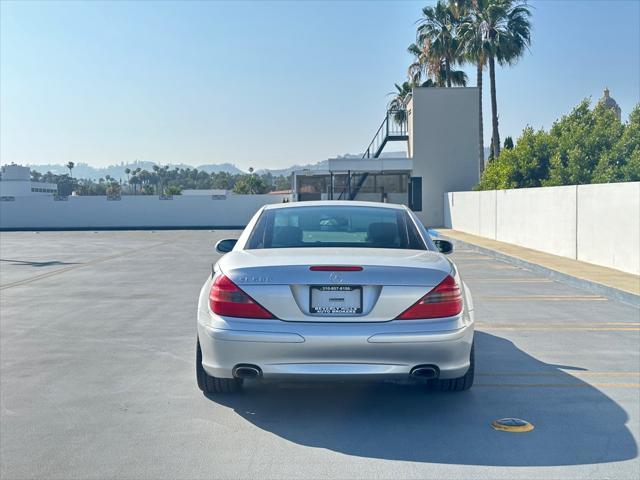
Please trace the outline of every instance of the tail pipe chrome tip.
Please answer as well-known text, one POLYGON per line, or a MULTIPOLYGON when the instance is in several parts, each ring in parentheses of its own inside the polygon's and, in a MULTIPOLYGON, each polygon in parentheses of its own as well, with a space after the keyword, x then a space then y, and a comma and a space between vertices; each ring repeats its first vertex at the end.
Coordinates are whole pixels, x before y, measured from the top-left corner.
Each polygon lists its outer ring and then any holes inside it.
POLYGON ((410 376, 415 379, 422 380, 427 380, 434 379, 438 378, 440 373, 438 367, 433 365, 419 365, 412 368, 410 372, 410 376))
POLYGON ((262 377, 262 370, 258 366, 247 364, 239 364, 234 367, 232 373, 233 377, 243 379, 254 379, 262 377))

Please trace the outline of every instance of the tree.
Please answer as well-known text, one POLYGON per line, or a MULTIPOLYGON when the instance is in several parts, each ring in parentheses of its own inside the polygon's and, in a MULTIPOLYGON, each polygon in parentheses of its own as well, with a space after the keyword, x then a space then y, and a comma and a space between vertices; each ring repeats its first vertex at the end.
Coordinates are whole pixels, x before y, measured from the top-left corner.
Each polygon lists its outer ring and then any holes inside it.
POLYGON ((483 9, 487 0, 466 0, 460 3, 461 18, 458 27, 458 32, 460 43, 461 52, 465 60, 476 65, 476 83, 479 93, 479 116, 478 120, 479 124, 479 134, 478 155, 479 175, 482 175, 484 168, 484 144, 483 105, 483 71, 487 61, 487 57, 489 53, 487 42, 485 42, 485 21, 480 13, 483 9))
POLYGON ((286 176, 282 175, 280 176, 275 178, 274 182, 274 186, 275 190, 281 191, 284 190, 290 190, 292 187, 292 175, 286 176))
POLYGON ((42 175, 41 173, 36 171, 37 170, 31 170, 31 181, 36 182, 41 182, 42 180, 42 175))
POLYGON ((601 105, 597 105, 592 111, 588 100, 583 100, 572 112, 554 123, 549 133, 555 144, 550 166, 548 178, 543 181, 544 186, 550 185, 587 184, 592 182, 598 165, 601 164, 601 181, 607 182, 616 180, 616 172, 621 174, 620 169, 622 165, 614 166, 615 170, 604 168, 608 164, 607 157, 615 147, 627 128, 617 118, 613 111, 601 105), (608 169, 609 173, 605 174, 608 169))
POLYGON ((134 190, 134 195, 138 194, 137 193, 137 187, 141 182, 139 178, 136 174, 135 174, 131 176, 130 181, 129 180, 130 185, 133 185, 134 190))
POLYGON ((72 177, 69 175, 64 174, 59 176, 54 180, 57 185, 58 194, 62 196, 68 196, 72 194, 74 189, 75 183, 72 177))
POLYGON ((458 42, 455 33, 456 22, 455 13, 444 1, 440 0, 435 6, 424 7, 422 11, 423 17, 418 21, 417 40, 417 45, 422 46, 422 50, 426 50, 426 56, 431 64, 435 63, 440 68, 444 68, 444 76, 447 87, 452 87, 452 78, 451 73, 452 65, 460 60, 458 42))
POLYGON ((111 179, 108 183, 105 189, 105 194, 109 196, 119 196, 121 193, 121 188, 118 182, 113 179, 111 179))
POLYGON ((489 163, 483 173, 478 189, 494 189, 602 183, 640 180, 640 104, 634 108, 627 123, 620 123, 614 111, 600 104, 591 109, 588 100, 584 100, 567 115, 556 121, 547 133, 543 130, 535 131, 530 127, 526 127, 512 149, 505 148, 496 159, 489 163))
POLYGON ((75 166, 75 163, 71 161, 69 161, 66 166, 69 170, 70 174, 69 175, 72 179, 72 171, 75 166))
POLYGON ((217 174, 212 174, 212 188, 217 189, 232 190, 234 187, 235 181, 233 176, 227 172, 220 172, 217 174))
POLYGON ((267 192, 268 188, 264 181, 259 177, 252 174, 241 176, 236 182, 233 191, 239 194, 262 194, 267 192))
POLYGON ((615 145, 605 154, 601 157, 595 170, 593 180, 595 182, 630 181, 640 181, 640 104, 637 104, 630 114, 629 120, 615 145))
POLYGON ((513 140, 511 136, 507 136, 505 139, 504 144, 504 149, 513 149, 514 147, 514 145, 513 140))
POLYGON ((492 147, 494 158, 498 157, 500 153, 500 143, 495 72, 497 62, 501 65, 512 65, 516 63, 530 44, 531 36, 530 12, 525 2, 521 0, 477 0, 474 16, 478 17, 476 21, 482 32, 482 49, 489 66, 490 88, 492 116, 492 147))
MULTIPOLYGON (((412 44, 408 47, 407 51, 415 56, 414 61, 408 68, 408 76, 412 85, 418 87, 447 87, 447 75, 445 63, 441 57, 432 53, 429 47, 429 43, 424 43, 421 49, 417 44, 412 44)), ((456 70, 449 68, 449 78, 452 85, 459 86, 466 86, 468 78, 465 72, 461 70, 456 70)))
POLYGON ((393 118, 396 124, 400 126, 405 124, 407 119, 406 105, 412 93, 413 85, 412 83, 405 81, 402 85, 394 84, 397 92, 391 92, 387 95, 394 95, 388 106, 388 110, 393 111, 393 118))

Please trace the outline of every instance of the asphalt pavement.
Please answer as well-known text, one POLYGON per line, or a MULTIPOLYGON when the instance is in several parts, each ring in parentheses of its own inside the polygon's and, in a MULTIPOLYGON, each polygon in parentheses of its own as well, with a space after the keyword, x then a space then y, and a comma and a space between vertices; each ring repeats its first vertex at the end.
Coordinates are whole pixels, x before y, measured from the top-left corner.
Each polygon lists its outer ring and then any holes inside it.
POLYGON ((640 312, 638 308, 582 290, 471 250, 459 249, 453 256, 474 295, 478 330, 476 340, 477 373, 475 386, 465 393, 434 393, 418 385, 372 384, 248 384, 242 393, 208 398, 197 389, 194 376, 196 304, 198 293, 217 257, 213 246, 218 239, 239 236, 239 231, 6 232, 0 234, 0 475, 1 479, 36 478, 180 478, 405 478, 640 479, 640 312), (524 434, 492 430, 492 420, 514 416, 528 420, 536 428, 524 434))

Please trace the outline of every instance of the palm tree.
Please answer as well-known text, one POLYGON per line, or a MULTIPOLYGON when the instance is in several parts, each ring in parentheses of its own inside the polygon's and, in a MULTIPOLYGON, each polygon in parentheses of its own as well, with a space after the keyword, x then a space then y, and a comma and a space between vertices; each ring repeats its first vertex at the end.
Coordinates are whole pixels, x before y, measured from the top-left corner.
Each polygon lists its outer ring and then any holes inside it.
POLYGON ((413 63, 408 67, 408 76, 412 85, 423 87, 446 87, 448 78, 451 84, 457 86, 466 86, 467 82, 467 76, 465 72, 461 70, 453 70, 449 67, 449 73, 447 78, 447 73, 445 60, 429 48, 430 43, 426 42, 420 47, 416 44, 411 44, 407 49, 409 53, 413 54, 415 58, 413 63), (421 79, 426 78, 424 82, 421 79))
POLYGON ((66 166, 69 169, 70 173, 70 178, 72 178, 72 171, 75 166, 75 163, 71 161, 69 161, 66 166))
POLYGON ((478 48, 482 51, 483 59, 488 63, 489 69, 492 116, 492 157, 497 158, 500 152, 500 144, 495 76, 496 62, 501 65, 514 65, 530 45, 531 24, 529 19, 531 15, 525 0, 475 0, 472 6, 473 16, 477 17, 473 22, 476 26, 480 36, 478 48))
POLYGON ((452 87, 452 81, 451 70, 453 65, 458 62, 459 58, 458 40, 455 33, 456 19, 454 11, 444 1, 440 0, 435 7, 432 6, 424 7, 422 11, 423 17, 418 21, 417 40, 417 44, 422 46, 427 49, 427 55, 430 60, 436 60, 437 69, 443 68, 445 81, 447 87, 452 87))
POLYGON ((129 184, 134 186, 134 195, 138 194, 137 193, 137 185, 140 184, 140 180, 136 174, 133 174, 130 179, 129 184))
POLYGON ((158 191, 159 194, 161 194, 160 188, 161 182, 161 180, 159 172, 161 168, 159 165, 153 165, 153 167, 152 167, 155 173, 156 187, 158 191))
POLYGON ((130 179, 131 169, 127 167, 128 168, 125 168, 124 172, 127 176, 127 180, 128 190, 130 193, 130 179))
POLYGON ((396 91, 388 94, 394 96, 388 105, 388 110, 393 112, 393 118, 396 124, 400 126, 404 125, 407 119, 406 106, 412 94, 413 87, 413 83, 406 81, 401 85, 396 83, 395 85, 396 91))
POLYGON ((476 65, 476 83, 479 93, 479 136, 478 153, 479 175, 481 175, 484 169, 484 146, 483 137, 484 133, 483 118, 483 71, 486 64, 489 51, 487 43, 484 41, 485 35, 485 24, 481 14, 488 0, 467 0, 463 3, 459 3, 460 13, 460 21, 458 27, 458 33, 460 41, 460 47, 465 60, 476 65))

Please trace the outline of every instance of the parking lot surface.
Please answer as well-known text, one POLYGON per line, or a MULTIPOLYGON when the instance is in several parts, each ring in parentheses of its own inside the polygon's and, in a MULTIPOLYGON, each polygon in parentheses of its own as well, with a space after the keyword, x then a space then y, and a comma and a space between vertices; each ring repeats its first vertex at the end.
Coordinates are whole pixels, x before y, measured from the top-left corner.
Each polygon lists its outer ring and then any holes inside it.
POLYGON ((474 295, 477 326, 476 349, 476 385, 465 393, 433 393, 418 385, 374 384, 248 384, 243 393, 207 398, 196 387, 194 373, 196 298, 216 258, 215 241, 240 235, 237 231, 143 231, 135 232, 13 232, 0 234, 0 391, 1 395, 0 478, 413 478, 640 479, 638 444, 640 436, 640 314, 637 308, 586 292, 469 250, 457 250, 454 257, 474 295), (502 417, 521 417, 536 427, 529 433, 510 433, 493 430, 489 423, 502 417))

